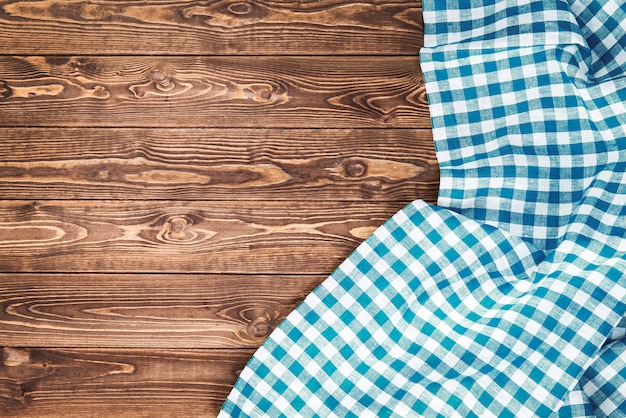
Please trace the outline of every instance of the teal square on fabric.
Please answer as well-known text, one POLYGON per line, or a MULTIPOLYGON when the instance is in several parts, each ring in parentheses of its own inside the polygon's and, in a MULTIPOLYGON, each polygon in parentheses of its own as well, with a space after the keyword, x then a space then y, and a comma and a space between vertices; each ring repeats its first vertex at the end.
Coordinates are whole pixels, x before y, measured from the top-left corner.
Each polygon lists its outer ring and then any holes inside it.
POLYGON ((312 344, 309 344, 304 350, 310 358, 315 358, 320 352, 319 348, 312 344))
POLYGON ((357 265, 357 267, 361 272, 366 273, 367 273, 372 270, 373 266, 371 265, 367 259, 362 259, 357 265))

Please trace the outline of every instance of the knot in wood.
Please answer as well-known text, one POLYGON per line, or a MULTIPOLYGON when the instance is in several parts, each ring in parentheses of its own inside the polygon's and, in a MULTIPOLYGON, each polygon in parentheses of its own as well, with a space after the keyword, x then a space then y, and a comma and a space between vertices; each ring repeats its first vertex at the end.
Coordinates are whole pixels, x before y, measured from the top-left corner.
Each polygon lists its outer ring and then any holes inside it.
POLYGON ((24 403, 26 399, 26 395, 24 391, 21 387, 17 386, 19 387, 15 387, 13 391, 13 395, 14 399, 20 402, 24 403))
POLYGON ((367 172, 367 165, 363 161, 357 160, 350 160, 346 162, 344 167, 346 175, 350 177, 360 177, 364 176, 367 172))
POLYGON ((172 238, 177 239, 183 239, 185 236, 185 231, 188 227, 188 223, 186 219, 182 218, 174 218, 169 221, 170 227, 170 234, 172 238))
POLYGON ((176 219, 172 221, 171 225, 171 229, 172 233, 179 233, 185 230, 185 229, 187 225, 186 220, 182 219, 176 219))
POLYGON ((188 220, 182 217, 172 217, 166 221, 161 230, 157 236, 158 239, 164 242, 186 242, 194 239, 195 235, 189 231, 189 224, 188 220))
POLYGON ((99 171, 98 171, 97 175, 100 180, 109 180, 111 176, 111 174, 109 170, 104 169, 99 171))
POLYGON ((259 89, 257 92, 257 96, 263 101, 267 101, 271 99, 272 95, 272 90, 270 89, 259 89))
POLYGON ((245 15, 251 13, 253 9, 253 7, 250 3, 242 2, 237 2, 230 4, 227 8, 228 11, 233 14, 238 15, 245 15))
POLYGON ((66 65, 73 70, 81 70, 86 67, 88 66, 88 62, 86 58, 82 58, 72 57, 74 58, 70 58, 67 62, 66 65))
POLYGON ((105 10, 101 5, 86 4, 82 6, 80 14, 81 17, 86 20, 101 20, 110 17, 113 13, 113 12, 105 10))
POLYGON ((265 316, 260 316, 250 322, 247 328, 247 333, 251 336, 255 338, 263 338, 267 336, 271 331, 271 327, 269 319, 265 316))
POLYGON ((13 95, 13 91, 5 81, 0 80, 0 98, 8 98, 12 96, 13 95))
POLYGON ((172 78, 163 71, 159 69, 154 69, 150 74, 150 79, 156 83, 157 88, 164 91, 172 89, 174 86, 172 82, 172 78))

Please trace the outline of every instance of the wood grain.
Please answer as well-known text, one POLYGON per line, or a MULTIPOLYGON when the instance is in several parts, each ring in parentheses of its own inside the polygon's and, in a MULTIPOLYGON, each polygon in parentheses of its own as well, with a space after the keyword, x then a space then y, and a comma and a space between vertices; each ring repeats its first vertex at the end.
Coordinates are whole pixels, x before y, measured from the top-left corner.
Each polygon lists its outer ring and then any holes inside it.
POLYGON ((64 274, 0 274, 0 339, 5 345, 23 347, 110 347, 129 348, 133 347, 170 348, 256 348, 298 303, 327 276, 192 275, 140 274, 124 275, 64 274))
POLYGON ((419 198, 435 202, 438 185, 438 168, 430 130, 347 129, 301 130, 246 129, 82 129, 6 128, 0 131, 0 194, 5 199, 21 199, 41 196, 47 199, 117 199, 268 200, 308 200, 408 201, 419 198))
POLYGON ((244 0, 0 0, 0 416, 41 417, 214 417, 248 359, 277 324, 365 238, 406 203, 417 198, 435 202, 439 178, 425 91, 417 55, 424 39, 421 0, 244 0))
POLYGON ((0 2, 0 53, 5 54, 124 54, 245 55, 416 55, 423 43, 423 24, 418 2, 410 0, 385 0, 377 1, 329 0, 310 2, 218 0, 127 1, 39 0, 10 0, 0 2))
POLYGON ((404 204, 396 202, 388 202, 373 204, 341 202, 181 202, 173 201, 149 202, 101 201, 0 201, 0 272, 172 272, 189 273, 304 274, 328 274, 364 239, 404 204))
POLYGON ((21 126, 140 127, 160 127, 341 128, 387 127, 430 128, 429 113, 417 57, 239 57, 0 57, 0 126, 11 127, 21 126))
POLYGON ((60 349, 52 348, 37 349, 0 347, 3 360, 0 364, 0 415, 26 417, 176 417, 214 417, 246 362, 253 353, 249 350, 153 350, 60 349))

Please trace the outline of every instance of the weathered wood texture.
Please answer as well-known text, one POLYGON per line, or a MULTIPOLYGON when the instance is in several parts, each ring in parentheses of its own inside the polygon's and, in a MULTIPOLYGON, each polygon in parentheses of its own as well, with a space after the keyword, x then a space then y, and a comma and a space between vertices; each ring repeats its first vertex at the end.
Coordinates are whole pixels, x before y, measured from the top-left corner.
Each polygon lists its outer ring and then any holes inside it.
POLYGON ((32 1, 6 0, 0 2, 0 54, 101 54, 103 49, 110 54, 119 54, 256 55, 296 54, 313 55, 360 54, 369 55, 416 55, 423 42, 420 4, 412 0, 384 0, 378 1, 332 0, 297 2, 290 1, 192 0, 151 0, 139 2, 133 1, 36 0, 32 1))
POLYGON ((253 353, 249 350, 153 350, 60 349, 50 348, 30 349, 6 347, 2 350, 0 366, 0 415, 5 416, 34 417, 209 417, 217 415, 219 408, 246 362, 253 353))
POLYGON ((331 60, 320 57, 58 57, 0 57, 0 126, 162 127, 243 127, 346 128, 385 127, 430 128, 427 103, 417 57, 335 57, 331 60))
POLYGON ((403 205, 397 202, 371 204, 340 202, 291 202, 287 204, 278 202, 189 202, 53 201, 0 201, 0 272, 147 272, 285 274, 296 272, 303 274, 329 273, 364 239, 403 205))
POLYGON ((5 345, 23 347, 51 347, 186 348, 257 348, 282 319, 326 276, 195 275, 135 274, 130 275, 58 274, 0 274, 0 340, 5 345))
POLYGON ((308 200, 410 201, 417 195, 432 202, 436 199, 438 169, 430 130, 328 129, 318 130, 226 129, 79 129, 16 128, 0 130, 0 194, 6 199, 181 199, 206 200, 308 200))
POLYGON ((436 200, 439 172, 434 152, 427 102, 417 54, 423 42, 421 1, 405 0, 245 0, 0 0, 0 359, 0 416, 41 417, 214 417, 244 365, 269 332, 371 232, 406 203, 415 199, 436 200))

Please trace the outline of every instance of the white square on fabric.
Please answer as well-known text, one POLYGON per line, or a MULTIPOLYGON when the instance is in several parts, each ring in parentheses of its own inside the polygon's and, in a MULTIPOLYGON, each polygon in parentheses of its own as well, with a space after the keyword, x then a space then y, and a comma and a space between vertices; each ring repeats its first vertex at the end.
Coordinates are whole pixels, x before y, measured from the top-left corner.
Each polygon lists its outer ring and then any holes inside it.
POLYGON ((317 411, 315 410, 320 410, 321 408, 324 404, 322 400, 315 394, 313 393, 308 399, 307 404, 312 410, 317 411))
POLYGON ((500 390, 496 395, 496 399, 501 405, 505 406, 510 405, 514 398, 511 394, 504 390, 500 390))
POLYGON ((382 275, 385 275, 390 269, 390 267, 384 259, 379 259, 373 266, 376 271, 382 275))
POLYGON ((409 252, 406 246, 407 245, 399 244, 395 244, 390 250, 391 253, 395 258, 400 259, 404 258, 409 252))
POLYGON ((371 314, 366 310, 362 309, 356 316, 356 320, 360 325, 365 326, 369 326, 373 320, 373 318, 371 314))
POLYGON ((365 376, 361 376, 356 382, 355 386, 360 390, 366 393, 370 392, 373 388, 374 386, 372 381, 366 377, 365 376))
POLYGON ((479 95, 478 99, 479 109, 486 109, 490 108, 490 97, 485 95, 480 94, 481 92, 480 87, 488 86, 489 82, 487 76, 483 73, 477 73, 472 76, 472 80, 475 87, 479 89, 479 95))
POLYGON ((565 373, 561 368, 554 364, 552 364, 548 369, 546 372, 546 376, 547 376, 553 379, 554 381, 559 382, 564 378, 565 373))
POLYGON ((348 394, 347 394, 341 398, 341 405, 347 409, 347 410, 351 410, 357 403, 357 402, 358 401, 348 394))
MULTIPOLYGON (((610 397, 604 400, 599 406, 600 411, 606 411, 606 415, 610 417, 615 413, 623 413, 623 410, 620 410, 620 407, 614 403, 610 397)), ((626 388, 626 384, 623 384, 615 393, 623 393, 626 388)))
POLYGON ((428 402, 429 407, 436 411, 440 413, 446 408, 446 404, 444 403, 442 399, 436 397, 432 397, 428 402))
MULTIPOLYGON (((480 410, 476 407, 478 407, 478 400, 470 391, 464 396, 463 403, 466 407, 471 411, 479 412, 479 416, 484 417, 491 417, 496 415, 486 410, 480 410)), ((480 408, 483 409, 485 408, 480 408)))
POLYGON ((293 345, 288 349, 287 353, 291 358, 296 359, 301 357, 304 352, 302 348, 301 348, 297 345, 293 345))
POLYGON ((242 409, 242 410, 249 415, 254 411, 256 406, 251 400, 247 399, 246 398, 243 404, 242 409))
POLYGON ((265 381, 263 380, 259 380, 256 385, 256 389, 260 394, 264 396, 268 394, 272 389, 270 385, 265 381))
POLYGON ((536 385, 530 394, 537 402, 541 403, 545 403, 546 399, 550 396, 550 394, 545 388, 540 385, 536 385))

